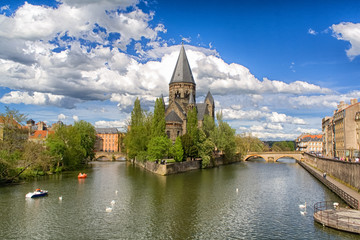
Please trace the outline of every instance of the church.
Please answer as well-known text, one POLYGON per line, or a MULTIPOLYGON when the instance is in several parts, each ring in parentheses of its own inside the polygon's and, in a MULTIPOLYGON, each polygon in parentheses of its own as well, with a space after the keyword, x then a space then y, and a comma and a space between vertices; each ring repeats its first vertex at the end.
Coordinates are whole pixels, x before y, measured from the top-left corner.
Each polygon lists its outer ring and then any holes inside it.
POLYGON ((203 103, 196 103, 196 86, 186 54, 183 44, 169 85, 169 101, 168 105, 164 105, 165 109, 166 133, 169 138, 175 143, 176 137, 184 135, 187 131, 187 114, 189 110, 195 107, 197 111, 198 125, 201 128, 205 115, 208 115, 214 118, 215 112, 215 105, 213 97, 209 90, 203 103))

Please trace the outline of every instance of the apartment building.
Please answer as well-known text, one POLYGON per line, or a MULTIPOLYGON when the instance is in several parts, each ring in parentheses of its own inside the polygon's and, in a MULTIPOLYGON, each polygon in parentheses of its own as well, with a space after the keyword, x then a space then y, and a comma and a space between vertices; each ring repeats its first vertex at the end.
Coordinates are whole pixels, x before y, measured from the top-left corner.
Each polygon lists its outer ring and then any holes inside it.
POLYGON ((333 157, 337 157, 341 159, 351 159, 360 157, 360 103, 355 99, 351 99, 350 104, 347 104, 343 101, 339 104, 334 112, 333 117, 327 117, 323 119, 322 124, 323 134, 328 136, 326 142, 324 142, 325 146, 325 152, 326 156, 333 157), (332 137, 332 143, 330 142, 332 137))
POLYGON ((301 134, 296 140, 296 150, 298 151, 318 153, 322 153, 323 149, 323 136, 321 135, 301 134))
POLYGON ((95 145, 95 149, 96 151, 113 152, 119 152, 120 150, 119 133, 117 129, 118 128, 95 128, 97 137, 95 145))

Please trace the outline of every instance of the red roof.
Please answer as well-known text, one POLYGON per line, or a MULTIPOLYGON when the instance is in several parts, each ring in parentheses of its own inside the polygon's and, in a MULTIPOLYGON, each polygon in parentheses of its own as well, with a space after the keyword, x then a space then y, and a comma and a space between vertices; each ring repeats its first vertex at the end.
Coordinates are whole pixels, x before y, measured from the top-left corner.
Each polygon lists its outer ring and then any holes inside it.
POLYGON ((35 130, 33 134, 28 138, 33 139, 43 139, 47 138, 47 136, 54 133, 54 131, 44 130, 35 130))

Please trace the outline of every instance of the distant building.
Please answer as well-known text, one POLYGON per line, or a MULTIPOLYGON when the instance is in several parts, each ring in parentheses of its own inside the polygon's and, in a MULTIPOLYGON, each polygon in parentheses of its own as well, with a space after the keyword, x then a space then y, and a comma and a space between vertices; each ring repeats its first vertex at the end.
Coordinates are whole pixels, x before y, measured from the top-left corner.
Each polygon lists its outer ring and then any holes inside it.
POLYGON ((119 152, 121 151, 121 147, 122 141, 121 141, 123 134, 118 131, 117 128, 95 128, 97 137, 95 145, 95 151, 114 152, 119 152))
POLYGON ((299 151, 307 152, 322 153, 323 149, 323 136, 321 135, 301 134, 296 140, 296 150, 299 151))
POLYGON ((327 156, 332 157, 338 157, 341 159, 345 159, 349 158, 351 159, 360 157, 360 103, 355 99, 351 99, 350 104, 351 105, 347 104, 343 101, 339 104, 334 112, 333 117, 327 117, 323 119, 322 124, 322 128, 325 133, 328 137, 326 150, 330 150, 327 152, 327 156), (333 137, 332 142, 330 139, 332 134, 333 137), (331 153, 331 148, 333 150, 331 153))
POLYGON ((177 137, 186 134, 187 130, 187 114, 190 109, 197 108, 198 126, 202 126, 205 114, 214 118, 215 112, 215 103, 212 95, 209 91, 203 103, 196 103, 196 86, 188 60, 185 51, 184 46, 182 46, 180 52, 169 86, 169 103, 166 107, 164 104, 165 110, 166 134, 174 143, 177 137))
POLYGON ((34 130, 29 137, 29 141, 31 141, 39 143, 45 143, 45 142, 49 135, 53 134, 56 132, 49 130, 34 130))
POLYGON ((322 152, 323 156, 332 158, 333 157, 334 157, 335 148, 334 141, 334 124, 333 117, 326 117, 322 119, 322 123, 323 143, 323 150, 322 152))

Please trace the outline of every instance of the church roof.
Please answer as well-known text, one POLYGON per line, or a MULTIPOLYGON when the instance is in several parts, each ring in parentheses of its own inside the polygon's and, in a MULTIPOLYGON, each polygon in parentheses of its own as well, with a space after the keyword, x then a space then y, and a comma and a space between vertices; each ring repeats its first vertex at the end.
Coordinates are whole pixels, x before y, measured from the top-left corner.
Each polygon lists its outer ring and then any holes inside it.
POLYGON ((172 122, 178 122, 182 123, 183 122, 181 118, 172 110, 165 118, 166 123, 167 122, 171 121, 172 122))
POLYGON ((174 71, 171 79, 170 84, 173 83, 191 83, 195 84, 195 83, 190 66, 185 52, 184 46, 182 46, 180 52, 174 71))
POLYGON ((205 103, 198 103, 197 105, 196 103, 197 110, 197 114, 198 120, 203 120, 206 113, 207 108, 207 104, 205 103))
POLYGON ((207 98, 208 100, 209 98, 210 103, 213 104, 214 104, 214 100, 212 95, 210 91, 209 90, 205 99, 205 103, 207 98))
POLYGON ((190 94, 189 104, 195 104, 195 100, 193 94, 190 94))

